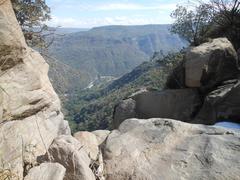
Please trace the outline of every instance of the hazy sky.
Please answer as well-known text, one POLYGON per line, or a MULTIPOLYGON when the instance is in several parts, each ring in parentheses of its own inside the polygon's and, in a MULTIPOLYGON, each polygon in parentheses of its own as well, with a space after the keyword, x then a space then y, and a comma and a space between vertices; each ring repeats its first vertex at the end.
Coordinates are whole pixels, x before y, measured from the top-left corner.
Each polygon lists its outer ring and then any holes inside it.
POLYGON ((131 25, 154 24, 168 24, 172 22, 170 15, 171 12, 175 9, 177 4, 185 2, 181 0, 47 0, 46 2, 50 7, 52 11, 52 19, 49 25, 54 26, 70 27, 87 28, 106 25, 131 25))

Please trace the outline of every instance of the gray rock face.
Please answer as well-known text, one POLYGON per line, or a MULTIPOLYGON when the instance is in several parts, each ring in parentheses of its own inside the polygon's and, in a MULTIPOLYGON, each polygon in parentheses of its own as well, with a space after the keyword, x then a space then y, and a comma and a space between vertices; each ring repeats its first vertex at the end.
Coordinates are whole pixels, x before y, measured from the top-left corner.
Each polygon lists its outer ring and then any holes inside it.
POLYGON ((81 143, 76 139, 71 136, 69 136, 63 135, 56 138, 51 145, 48 150, 51 162, 56 162, 62 165, 66 168, 66 174, 64 179, 67 180, 74 180, 78 179, 85 180, 95 180, 95 177, 93 173, 89 167, 90 163, 90 160, 81 143))
POLYGON ((104 180, 104 166, 102 154, 100 147, 99 147, 108 135, 111 132, 109 131, 99 130, 93 133, 94 132, 81 131, 74 134, 74 137, 82 144, 83 148, 83 150, 87 153, 89 158, 90 158, 91 162, 90 166, 97 179, 102 180, 104 180), (97 136, 95 134, 95 133, 98 135, 98 139, 97 136))
POLYGON ((98 158, 99 153, 98 142, 96 135, 90 132, 85 131, 81 131, 76 133, 75 132, 74 136, 83 146, 83 148, 88 155, 90 159, 95 160, 99 159, 98 158))
POLYGON ((115 108, 113 118, 113 126, 114 128, 118 128, 118 127, 124 120, 135 117, 137 116, 136 111, 136 101, 134 99, 130 98, 125 100, 124 100, 118 104, 115 108))
POLYGON ((238 65, 237 63, 239 69, 240 67, 240 47, 237 51, 238 61, 238 65))
POLYGON ((159 117, 162 118, 169 118, 176 119, 184 121, 191 121, 193 114, 200 103, 200 99, 199 99, 197 91, 190 89, 180 89, 176 90, 153 91, 145 92, 132 97, 131 99, 125 100, 116 107, 113 122, 115 129, 120 125, 120 123, 129 118, 134 118, 134 117, 142 119, 153 118, 159 117))
POLYGON ((203 105, 196 117, 194 121, 195 123, 210 124, 214 124, 217 122, 215 121, 224 120, 229 120, 233 121, 238 122, 240 123, 240 99, 239 101, 240 93, 240 81, 238 80, 231 80, 233 81, 228 81, 224 83, 215 90, 209 93, 206 97, 203 105))
POLYGON ((105 141, 107 137, 110 133, 110 131, 108 130, 97 130, 92 132, 94 134, 95 134, 96 137, 98 141, 98 146, 99 146, 105 141))
POLYGON ((137 117, 145 119, 150 118, 157 117, 168 118, 177 119, 185 121, 191 120, 191 116, 199 102, 198 103, 199 99, 197 92, 191 89, 180 89, 178 90, 167 90, 158 92, 156 91, 148 92, 140 94, 134 97, 134 98, 137 103, 136 102, 136 107, 137 117))
POLYGON ((175 68, 173 70, 169 75, 166 82, 165 87, 168 89, 177 89, 186 88, 185 81, 185 63, 184 61, 182 62, 175 68))
POLYGON ((58 97, 54 91, 48 77, 48 65, 39 53, 28 47, 25 42, 22 32, 15 17, 10 0, 5 0, 0 5, 0 75, 0 88, 1 86, 0 95, 0 149, 0 169, 10 169, 11 173, 15 174, 19 180, 23 178, 23 166, 34 164, 37 157, 45 154, 48 147, 54 138, 61 134, 66 134, 70 133, 68 123, 63 120, 63 116, 60 109, 60 102, 58 97), (30 153, 28 147, 34 147, 30 153))
POLYGON ((220 82, 231 79, 234 79, 238 77, 239 71, 237 67, 237 54, 232 45, 226 38, 219 38, 212 41, 213 42, 208 42, 196 47, 191 48, 186 54, 185 61, 185 83, 187 87, 195 87, 206 86, 206 88, 211 88, 215 86, 220 82))
MULTIPOLYGON (((239 122, 240 117, 239 114, 238 86, 238 80, 240 76, 238 57, 237 54, 232 45, 226 38, 218 38, 200 45, 196 47, 192 47, 187 50, 183 61, 173 71, 170 75, 166 83, 166 88, 175 89, 180 89, 184 87, 188 89, 195 89, 200 93, 200 102, 193 114, 191 123, 213 124, 221 120, 226 120, 239 122)), ((169 117, 183 121, 182 118, 176 117, 169 117)), ((173 112, 175 112, 174 108, 178 102, 176 104, 172 103, 173 112)), ((169 103, 166 101, 162 101, 163 106, 169 103)), ((188 98, 186 95, 185 102, 188 98)))
POLYGON ((63 180, 64 178, 66 169, 61 165, 57 163, 44 163, 39 166, 35 167, 30 170, 28 174, 24 179, 25 180, 63 180))
POLYGON ((178 121, 167 119, 151 119, 147 120, 131 119, 123 122, 120 126, 118 130, 114 130, 108 137, 104 150, 104 157, 106 168, 106 180, 113 180, 138 179, 150 180, 169 179, 193 179, 198 180, 207 179, 226 180, 224 179, 234 180, 240 178, 240 136, 239 132, 231 131, 226 129, 202 125, 194 125, 178 121))

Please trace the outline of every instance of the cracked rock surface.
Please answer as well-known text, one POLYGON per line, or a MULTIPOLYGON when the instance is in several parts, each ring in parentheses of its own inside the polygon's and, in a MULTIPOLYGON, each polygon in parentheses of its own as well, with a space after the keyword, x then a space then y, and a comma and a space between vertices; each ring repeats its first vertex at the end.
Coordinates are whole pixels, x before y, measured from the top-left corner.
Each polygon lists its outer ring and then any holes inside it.
POLYGON ((35 165, 37 157, 45 154, 48 147, 54 138, 61 134, 69 134, 70 130, 67 122, 64 120, 61 112, 60 101, 51 84, 48 77, 48 65, 39 53, 28 47, 25 42, 23 34, 15 17, 10 0, 5 0, 0 2, 0 88, 0 163, 0 170, 4 171, 8 170, 18 179, 22 179, 25 166, 31 167, 35 165), (32 147, 30 153, 28 147, 32 147))
POLYGON ((227 129, 217 127, 201 125, 195 125, 169 119, 159 119, 139 120, 141 119, 130 119, 123 122, 120 126, 118 130, 114 130, 108 137, 104 149, 104 157, 106 169, 106 179, 111 180, 138 179, 150 180, 169 179, 212 179, 221 180, 230 179, 234 180, 240 177, 240 133, 236 131, 230 131, 227 129))

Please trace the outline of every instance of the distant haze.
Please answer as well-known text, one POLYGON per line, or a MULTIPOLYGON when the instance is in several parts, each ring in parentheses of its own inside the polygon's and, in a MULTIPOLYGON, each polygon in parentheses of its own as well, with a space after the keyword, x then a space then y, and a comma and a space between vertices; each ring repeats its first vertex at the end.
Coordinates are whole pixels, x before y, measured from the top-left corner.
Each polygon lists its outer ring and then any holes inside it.
POLYGON ((177 51, 186 46, 186 42, 184 41, 176 35, 171 34, 169 30, 170 25, 143 25, 141 26, 108 26, 93 28, 87 31, 83 31, 75 32, 81 29, 59 29, 59 31, 66 32, 72 32, 74 33, 68 33, 64 36, 57 38, 50 48, 49 51, 53 57, 54 57, 65 64, 83 73, 87 73, 93 80, 97 76, 111 76, 118 77, 130 71, 144 61, 148 61, 155 51, 161 51, 165 53, 172 51, 177 51))
POLYGON ((86 28, 63 28, 59 27, 61 28, 56 28, 56 33, 61 34, 66 34, 80 32, 84 31, 88 31, 90 29, 86 28))
POLYGON ((186 7, 186 0, 125 0, 90 0, 86 1, 74 0, 46 0, 47 4, 50 6, 51 10, 52 20, 48 24, 55 27, 58 26, 64 27, 81 28, 90 28, 99 26, 110 25, 134 25, 157 24, 171 24, 173 21, 170 16, 171 12, 175 9, 177 4, 184 4, 186 7))

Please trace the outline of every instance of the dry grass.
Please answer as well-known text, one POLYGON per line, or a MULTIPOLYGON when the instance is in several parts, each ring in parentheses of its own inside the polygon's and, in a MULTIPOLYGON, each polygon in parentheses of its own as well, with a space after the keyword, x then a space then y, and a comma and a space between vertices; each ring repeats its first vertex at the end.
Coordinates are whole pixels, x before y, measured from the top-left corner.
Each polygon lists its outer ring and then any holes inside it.
POLYGON ((89 167, 90 167, 90 168, 95 176, 95 179, 98 180, 105 180, 104 173, 103 161, 102 156, 101 149, 99 153, 98 152, 98 157, 96 161, 92 161, 89 167))
POLYGON ((19 177, 15 174, 9 169, 0 169, 0 180, 19 180, 19 177))

